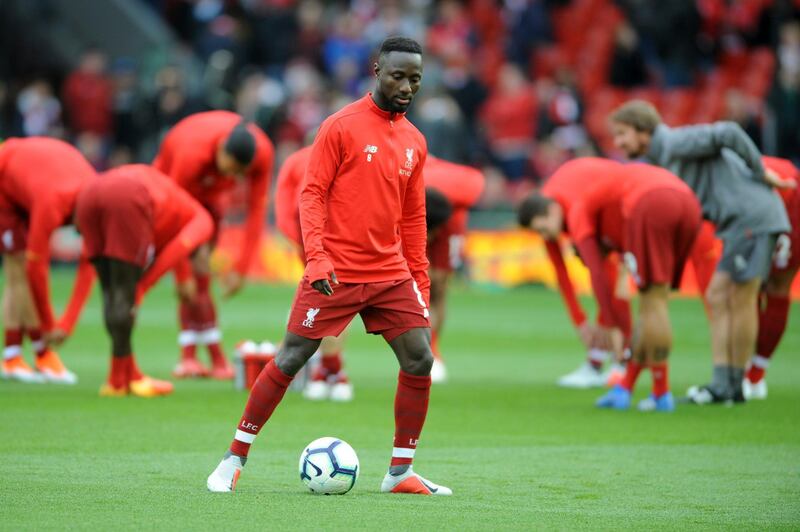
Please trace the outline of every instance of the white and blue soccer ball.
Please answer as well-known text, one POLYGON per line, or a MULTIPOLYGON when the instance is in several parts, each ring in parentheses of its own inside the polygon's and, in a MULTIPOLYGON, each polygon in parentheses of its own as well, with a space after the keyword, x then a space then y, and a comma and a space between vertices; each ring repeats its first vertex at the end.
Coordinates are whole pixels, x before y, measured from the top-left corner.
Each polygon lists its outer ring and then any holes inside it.
POLYGON ((359 473, 359 462, 355 451, 350 445, 341 439, 330 437, 323 437, 313 441, 302 451, 299 462, 299 471, 301 480, 312 492, 325 495, 346 493, 354 486, 359 473))

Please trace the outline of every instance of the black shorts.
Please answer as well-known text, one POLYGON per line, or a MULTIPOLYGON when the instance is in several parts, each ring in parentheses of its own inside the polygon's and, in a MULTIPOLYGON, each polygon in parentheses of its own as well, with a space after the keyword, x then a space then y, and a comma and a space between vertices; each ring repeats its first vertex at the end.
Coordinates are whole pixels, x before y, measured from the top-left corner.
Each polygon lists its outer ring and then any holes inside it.
POLYGON ((772 265, 772 258, 778 235, 771 233, 764 233, 723 240, 723 256, 718 263, 717 270, 729 273, 734 282, 742 283, 757 278, 763 281, 767 279, 772 265))

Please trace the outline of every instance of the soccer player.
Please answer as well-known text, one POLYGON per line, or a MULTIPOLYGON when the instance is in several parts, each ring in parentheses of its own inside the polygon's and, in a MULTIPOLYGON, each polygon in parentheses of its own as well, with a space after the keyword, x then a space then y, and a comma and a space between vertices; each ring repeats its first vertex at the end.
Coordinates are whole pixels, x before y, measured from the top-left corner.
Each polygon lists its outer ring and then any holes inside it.
MULTIPOLYGON (((743 384, 743 392, 746 399, 766 399, 768 394, 765 374, 773 354, 781 340, 787 324, 790 306, 790 294, 791 286, 800 268, 800 191, 796 187, 779 190, 790 219, 792 230, 790 235, 781 235, 777 242, 771 271, 766 282, 762 285, 760 297, 758 333, 755 352, 751 359, 743 384)), ((800 172, 790 161, 772 157, 762 157, 765 167, 775 172, 785 181, 791 180, 800 183, 800 172)))
MULTIPOLYGON (((438 347, 438 342, 446 316, 446 293, 450 277, 453 271, 460 266, 468 218, 468 211, 480 198, 485 184, 483 174, 477 169, 443 160, 429 155, 424 170, 425 187, 439 191, 446 199, 452 211, 444 226, 432 233, 429 228, 427 254, 430 263, 429 274, 431 285, 430 313, 432 337, 431 343, 434 356, 434 361, 431 372, 432 383, 443 382, 447 379, 446 367, 438 347)), ((428 227, 437 225, 435 220, 428 220, 428 227)), ((437 212, 444 212, 442 206, 437 212)))
MULTIPOLYGON (((541 192, 532 194, 520 207, 520 222, 542 235, 546 240, 554 241, 566 230, 589 270, 596 299, 605 316, 611 318, 608 326, 621 330, 625 317, 617 316, 613 303, 613 287, 608 281, 602 255, 612 250, 622 253, 626 267, 636 283, 640 293, 639 316, 632 347, 632 359, 627 363, 624 379, 596 403, 599 407, 627 409, 630 405, 632 391, 642 367, 650 367, 653 379, 653 394, 638 406, 643 410, 674 411, 674 400, 669 390, 667 358, 671 349, 672 337, 667 306, 670 287, 676 288, 680 282, 684 265, 691 251, 701 224, 700 206, 688 186, 667 171, 651 165, 639 164, 623 165, 613 161, 595 158, 582 158, 566 163, 553 174, 541 192), (591 176, 590 185, 582 188, 587 174, 591 176), (564 191, 571 191, 569 200, 564 200, 564 191)), ((601 327, 595 334, 604 332, 601 327)))
POLYGON ((300 216, 307 263, 304 277, 298 287, 285 338, 274 360, 268 363, 255 382, 229 451, 207 479, 208 490, 227 493, 234 489, 250 447, 286 391, 293 378, 319 346, 321 338, 338 335, 359 312, 369 333, 382 334, 397 356, 400 367, 395 405, 395 435, 390 468, 381 485, 382 492, 448 495, 452 492, 417 475, 411 466, 428 408, 432 357, 430 342, 428 261, 426 257, 425 192, 422 174, 427 152, 424 137, 403 115, 421 85, 422 58, 420 45, 408 38, 394 37, 383 41, 375 68, 376 90, 337 112, 324 121, 313 145, 301 195, 300 216))
MULTIPOLYGON (((75 214, 76 224, 84 239, 84 258, 90 260, 100 279, 103 295, 103 309, 105 325, 112 342, 111 367, 107 382, 100 389, 100 396, 124 396, 130 394, 142 397, 152 397, 171 394, 173 384, 143 375, 137 365, 130 342, 138 303, 143 295, 163 274, 187 259, 192 252, 211 238, 213 229, 212 217, 195 199, 155 168, 145 165, 126 165, 109 171, 87 182, 78 195, 75 214)), ((71 331, 84 301, 69 305, 72 312, 65 316, 64 328, 71 331)), ((188 264, 183 265, 181 277, 190 277, 188 264)))
POLYGON ((57 329, 50 298, 48 275, 51 236, 57 228, 70 222, 79 188, 96 174, 91 166, 77 150, 65 142, 48 138, 31 137, 24 139, 9 139, 0 146, 0 244, 6 276, 3 292, 3 318, 5 330, 5 346, 1 376, 25 382, 40 382, 47 381, 68 384, 77 382, 76 376, 65 367, 55 351, 48 348, 45 340, 56 340, 64 335, 57 329), (23 360, 21 346, 24 332, 28 334, 36 354, 35 371, 23 360))
POLYGON ((685 181, 694 191, 703 208, 703 215, 716 225, 717 235, 723 242, 723 253, 706 293, 711 330, 713 369, 711 382, 707 385, 690 387, 687 396, 695 404, 744 402, 742 384, 746 365, 755 347, 758 325, 757 302, 760 284, 768 277, 771 259, 778 236, 790 230, 786 209, 771 186, 787 186, 773 171, 765 171, 758 149, 737 124, 726 122, 671 128, 663 124, 655 108, 645 101, 630 101, 615 110, 610 117, 615 146, 633 159, 638 158, 668 169, 685 181))
MULTIPOLYGON (((299 210, 301 187, 311 152, 311 146, 307 146, 287 157, 278 173, 275 194, 275 211, 277 227, 294 245, 304 263, 306 262, 303 246, 299 210)), ((328 399, 339 402, 351 401, 353 397, 353 388, 344 369, 342 352, 347 331, 343 331, 341 335, 324 338, 320 344, 321 364, 314 369, 310 380, 303 391, 303 396, 311 400, 321 400, 328 399)))
POLYGON ((244 276, 256 253, 262 230, 274 153, 272 143, 260 129, 251 124, 245 124, 239 115, 225 111, 211 111, 193 115, 181 121, 166 135, 153 165, 173 179, 208 210, 215 224, 215 236, 211 243, 202 245, 192 258, 194 289, 184 289, 183 293, 196 292, 192 299, 181 298, 179 308, 181 329, 178 340, 181 350, 181 359, 174 371, 175 377, 193 377, 210 375, 217 379, 233 379, 233 369, 226 360, 221 344, 222 339, 210 290, 210 254, 224 211, 225 196, 242 178, 247 184, 248 211, 243 240, 238 258, 233 268, 223 279, 225 297, 233 295, 241 289, 244 276), (197 345, 205 345, 209 351, 212 363, 211 372, 196 359, 197 345))

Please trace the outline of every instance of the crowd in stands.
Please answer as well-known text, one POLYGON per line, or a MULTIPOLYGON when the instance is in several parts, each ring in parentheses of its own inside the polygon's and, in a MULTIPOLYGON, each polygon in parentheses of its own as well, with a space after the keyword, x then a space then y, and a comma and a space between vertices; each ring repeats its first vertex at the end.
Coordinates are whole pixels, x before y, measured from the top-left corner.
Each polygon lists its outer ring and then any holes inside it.
POLYGON ((316 0, 146 0, 147 4, 168 22, 180 44, 168 61, 107 57, 101 49, 88 49, 71 73, 43 72, 25 79, 0 79, 0 135, 49 135, 70 138, 100 169, 131 161, 151 159, 165 130, 190 113, 211 108, 231 108, 263 127, 277 145, 279 161, 304 143, 326 116, 371 89, 372 52, 386 35, 401 34, 416 38, 426 46, 425 80, 410 117, 427 137, 432 154, 486 169, 488 205, 513 199, 548 177, 557 166, 573 156, 612 152, 606 121, 608 111, 629 96, 652 100, 663 112, 666 123, 679 124, 724 119, 737 120, 765 152, 800 162, 800 6, 799 0, 370 0, 327 2, 316 0))

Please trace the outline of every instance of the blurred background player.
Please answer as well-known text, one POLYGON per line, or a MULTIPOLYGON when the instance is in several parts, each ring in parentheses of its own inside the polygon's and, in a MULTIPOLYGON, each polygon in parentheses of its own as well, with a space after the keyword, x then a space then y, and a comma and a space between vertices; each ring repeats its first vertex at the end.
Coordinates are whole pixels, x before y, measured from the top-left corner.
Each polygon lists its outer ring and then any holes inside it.
POLYGON ((25 382, 52 382, 71 384, 78 382, 76 376, 64 366, 57 353, 48 347, 44 339, 56 341, 63 337, 63 332, 57 329, 50 300, 49 280, 50 238, 56 229, 71 222, 77 194, 82 184, 94 177, 95 172, 83 156, 72 146, 59 140, 41 137, 33 137, 25 139, 11 139, 0 145, 0 241, 6 278, 3 290, 3 318, 5 330, 5 346, 1 376, 25 382), (24 333, 28 335, 36 355, 35 371, 23 360, 21 346, 24 333))
MULTIPOLYGON (((796 186, 779 190, 780 194, 789 216, 792 229, 790 235, 781 235, 778 239, 769 277, 762 286, 759 304, 759 323, 755 353, 752 357, 743 384, 743 392, 746 399, 766 399, 768 394, 765 375, 771 359, 785 332, 790 308, 790 289, 800 267, 800 192, 796 186)), ((779 175, 785 181, 793 181, 800 184, 800 172, 789 160, 770 157, 762 157, 765 167, 779 175)))
MULTIPOLYGON (((630 307, 627 298, 620 297, 621 286, 628 282, 619 266, 617 255, 609 248, 604 255, 604 273, 607 277, 607 285, 614 287, 612 295, 613 314, 606 305, 598 307, 597 325, 590 324, 577 298, 573 284, 569 276, 558 239, 558 235, 569 232, 567 227, 562 227, 555 236, 543 235, 548 256, 556 272, 559 289, 570 316, 588 353, 587 361, 576 370, 558 380, 558 385, 575 388, 601 387, 606 385, 610 375, 603 372, 603 366, 614 350, 608 334, 597 334, 617 322, 625 345, 629 344, 631 333, 630 307), (613 321, 613 316, 617 316, 618 322, 613 321)), ((569 212, 573 205, 589 190, 596 179, 597 165, 603 165, 606 161, 594 158, 585 158, 579 163, 568 163, 561 166, 540 190, 538 196, 549 198, 549 203, 555 203, 563 213, 569 212), (567 179, 555 177, 566 174, 567 179)), ((521 226, 530 229, 532 219, 539 209, 540 202, 529 199, 521 204, 518 213, 518 220, 521 226)), ((611 222, 619 224, 619 219, 611 222)))
POLYGON ((376 78, 375 91, 335 113, 323 123, 313 145, 301 196, 300 213, 307 266, 297 291, 285 339, 274 360, 268 363, 254 384, 230 449, 206 481, 209 491, 232 492, 253 441, 280 401, 294 376, 318 348, 322 337, 340 334, 356 314, 360 314, 368 332, 383 335, 395 353, 400 366, 395 403, 395 436, 390 467, 381 485, 381 492, 449 495, 453 492, 416 475, 411 466, 427 413, 431 382, 430 373, 432 361, 427 303, 429 296, 428 262, 426 257, 425 196, 423 169, 427 153, 424 137, 404 116, 422 81, 422 51, 417 41, 396 36, 383 41, 374 71, 376 78))
MULTIPOLYGON (((137 307, 143 295, 165 273, 187 259, 192 252, 212 237, 213 225, 210 215, 195 199, 156 169, 146 165, 126 165, 107 172, 85 184, 79 194, 76 207, 76 224, 83 237, 85 259, 91 261, 100 280, 103 296, 103 312, 106 329, 111 339, 112 349, 111 366, 108 379, 100 389, 100 396, 122 396, 130 394, 142 397, 150 397, 171 394, 173 384, 143 375, 137 365, 131 343, 131 339, 137 307)), ((76 309, 64 326, 70 331, 82 306, 82 301, 69 307, 76 309)), ((184 262, 182 268, 184 278, 189 276, 189 265, 184 262)))
POLYGON ((612 319, 613 325, 619 330, 628 316, 616 317, 613 305, 613 284, 609 283, 603 262, 603 255, 612 249, 623 254, 626 267, 636 283, 640 293, 639 316, 632 342, 632 359, 627 363, 624 379, 596 404, 601 407, 627 409, 630 405, 632 391, 642 367, 649 367, 653 378, 653 394, 638 406, 643 410, 674 411, 674 401, 669 389, 667 358, 672 347, 672 336, 667 305, 670 286, 676 288, 680 282, 685 262, 691 251, 701 224, 700 206, 688 186, 668 172, 657 167, 642 164, 622 165, 614 161, 592 158, 582 158, 566 163, 549 180, 556 188, 580 190, 566 211, 553 197, 536 193, 523 203, 520 209, 520 220, 549 240, 555 240, 565 227, 589 270, 598 304, 612 319), (578 189, 581 173, 589 173, 593 177, 591 187, 578 189))
POLYGON ((671 128, 662 123, 659 114, 650 103, 634 100, 624 104, 611 114, 611 123, 615 146, 631 158, 639 158, 668 169, 685 181, 693 190, 703 208, 703 215, 716 225, 717 235, 723 242, 723 254, 706 293, 710 314, 713 369, 711 382, 707 385, 690 387, 687 395, 690 401, 699 404, 744 402, 742 385, 746 365, 755 348, 758 324, 757 301, 761 283, 767 279, 776 240, 781 233, 788 232, 790 228, 786 208, 770 186, 786 186, 779 176, 764 169, 758 149, 738 124, 727 122, 671 128))
POLYGON ((272 143, 256 125, 245 124, 240 115, 226 111, 211 111, 192 115, 182 120, 168 132, 152 165, 178 183, 208 210, 215 224, 215 236, 211 243, 202 245, 192 258, 193 281, 196 286, 193 299, 182 297, 179 305, 181 358, 173 373, 177 377, 195 377, 209 375, 217 379, 232 379, 234 373, 224 354, 221 344, 222 338, 210 289, 210 257, 214 241, 225 213, 225 194, 235 187, 238 180, 246 181, 247 218, 238 258, 232 269, 223 276, 224 296, 232 296, 241 289, 245 275, 256 253, 262 231, 274 154, 272 143), (212 365, 210 372, 196 358, 197 345, 205 345, 209 351, 212 365))
POLYGON ((469 209, 475 205, 483 192, 485 181, 483 174, 475 168, 446 161, 429 155, 425 165, 424 172, 426 187, 437 191, 443 195, 452 210, 449 217, 442 222, 440 217, 445 211, 439 201, 436 209, 428 208, 428 238, 427 255, 430 263, 429 272, 431 287, 430 313, 432 337, 431 344, 434 356, 431 378, 433 383, 444 382, 447 378, 447 371, 439 349, 438 343, 446 316, 446 296, 449 280, 454 270, 461 267, 463 248, 467 227, 469 209))
MULTIPOLYGON (((275 194, 275 214, 277 227, 296 248, 304 265, 306 260, 303 248, 299 209, 300 196, 303 180, 311 152, 311 146, 306 146, 287 157, 278 173, 275 194)), ((303 396, 311 400, 322 400, 329 399, 333 401, 346 402, 353 399, 353 387, 344 369, 342 352, 347 329, 338 336, 324 338, 320 345, 320 364, 314 368, 310 379, 303 391, 303 396)))

